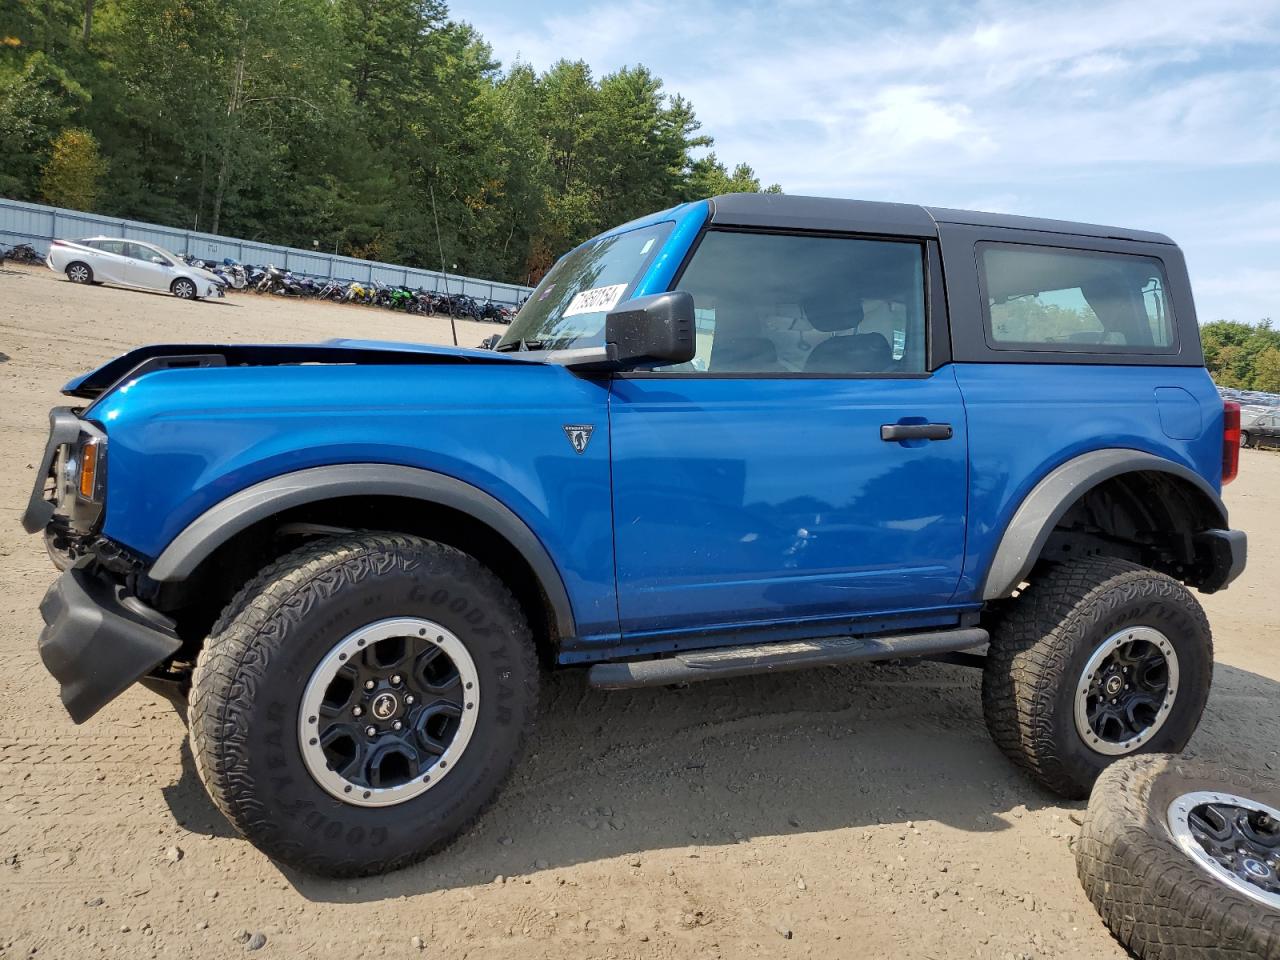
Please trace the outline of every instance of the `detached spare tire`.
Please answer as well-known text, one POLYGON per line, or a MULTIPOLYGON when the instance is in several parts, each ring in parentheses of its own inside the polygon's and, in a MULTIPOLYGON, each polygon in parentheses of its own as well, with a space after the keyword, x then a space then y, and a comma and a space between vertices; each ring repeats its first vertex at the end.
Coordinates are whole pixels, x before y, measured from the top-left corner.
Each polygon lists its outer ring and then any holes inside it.
POLYGON ((1169 755, 1147 754, 1119 760, 1102 773, 1094 787, 1075 849, 1078 875, 1089 898, 1115 936, 1140 959, 1280 960, 1280 785, 1273 781, 1221 766, 1169 755))

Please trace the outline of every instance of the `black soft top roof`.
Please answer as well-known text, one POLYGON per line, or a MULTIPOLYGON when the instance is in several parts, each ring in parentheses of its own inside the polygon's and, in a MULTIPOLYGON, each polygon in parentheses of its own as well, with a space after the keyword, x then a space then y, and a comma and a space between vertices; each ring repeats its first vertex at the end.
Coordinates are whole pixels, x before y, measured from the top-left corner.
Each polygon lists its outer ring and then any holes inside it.
POLYGON ((947 223, 1119 239, 1143 242, 1173 244, 1172 240, 1163 234, 1126 228, 1048 219, 906 204, 777 194, 737 193, 712 197, 711 223, 719 225, 768 227, 846 232, 868 232, 884 235, 937 236, 937 224, 947 223))

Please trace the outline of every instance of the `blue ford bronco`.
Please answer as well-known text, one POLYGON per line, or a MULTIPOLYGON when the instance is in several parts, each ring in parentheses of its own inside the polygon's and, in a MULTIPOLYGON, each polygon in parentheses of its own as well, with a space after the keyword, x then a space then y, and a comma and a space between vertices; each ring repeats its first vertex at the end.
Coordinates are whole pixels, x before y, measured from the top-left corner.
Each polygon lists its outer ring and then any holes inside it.
POLYGON ((981 667, 985 718, 998 747, 1050 791, 1080 798, 1108 763, 1133 752, 1181 750, 1202 716, 1213 670, 1210 625, 1191 592, 1223 589, 1245 566, 1245 533, 1230 528, 1219 490, 1238 468, 1239 409, 1221 400, 1205 369, 1184 256, 1166 236, 1136 230, 906 205, 775 195, 729 195, 676 207, 615 228, 569 252, 548 272, 494 350, 346 340, 304 345, 166 345, 142 347, 66 384, 79 406, 57 408, 24 525, 43 534, 60 575, 43 601, 40 652, 74 721, 83 722, 136 681, 167 693, 186 711, 197 769, 219 809, 261 850, 303 869, 344 876, 402 867, 441 847, 474 820, 503 783, 534 720, 541 668, 584 666, 591 685, 616 690, 828 665, 922 657, 981 667))

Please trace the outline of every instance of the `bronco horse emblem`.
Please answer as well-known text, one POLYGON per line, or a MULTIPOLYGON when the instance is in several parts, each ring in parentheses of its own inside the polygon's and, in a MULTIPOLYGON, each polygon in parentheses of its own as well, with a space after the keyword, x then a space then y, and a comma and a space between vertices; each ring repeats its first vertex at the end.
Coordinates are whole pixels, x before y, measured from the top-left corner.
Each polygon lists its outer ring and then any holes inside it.
POLYGON ((572 446, 578 454, 584 453, 590 441, 594 429, 594 425, 581 425, 565 424, 563 429, 572 446))

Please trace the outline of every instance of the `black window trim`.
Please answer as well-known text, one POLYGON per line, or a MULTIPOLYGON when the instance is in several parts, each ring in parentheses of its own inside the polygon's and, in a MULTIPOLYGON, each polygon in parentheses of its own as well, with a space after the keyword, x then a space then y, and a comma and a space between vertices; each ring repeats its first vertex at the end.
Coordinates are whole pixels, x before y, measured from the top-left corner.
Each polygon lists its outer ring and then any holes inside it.
POLYGON ((820 230, 802 230, 774 227, 756 227, 708 223, 701 230, 680 264, 667 290, 677 291, 685 273, 707 235, 713 232, 880 241, 913 244, 921 248, 924 285, 925 370, 893 373, 830 373, 778 371, 769 372, 632 370, 612 373, 613 379, 684 380, 928 380, 951 359, 944 282, 939 245, 936 237, 820 230))
POLYGON ((1100 355, 1119 357, 1153 357, 1178 356, 1181 352, 1181 331, 1173 300, 1168 270, 1163 258, 1150 253, 1125 252, 1042 242, 995 239, 979 239, 973 246, 983 336, 988 349, 1003 354, 1022 354, 1096 357, 1100 355), (983 255, 985 248, 992 247, 1025 248, 1060 251, 1073 255, 1135 258, 1155 261, 1159 265, 1172 339, 1170 346, 1152 347, 1091 343, 1050 345, 1044 342, 998 341, 993 332, 985 261, 983 255))

